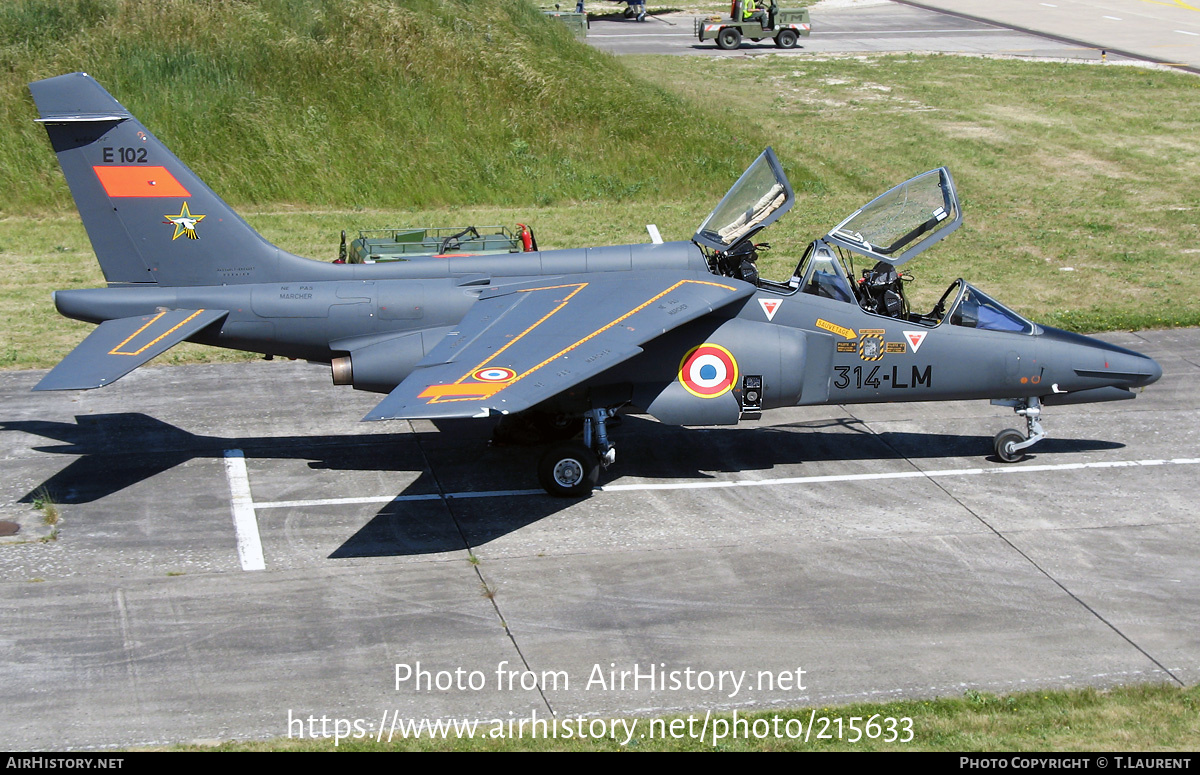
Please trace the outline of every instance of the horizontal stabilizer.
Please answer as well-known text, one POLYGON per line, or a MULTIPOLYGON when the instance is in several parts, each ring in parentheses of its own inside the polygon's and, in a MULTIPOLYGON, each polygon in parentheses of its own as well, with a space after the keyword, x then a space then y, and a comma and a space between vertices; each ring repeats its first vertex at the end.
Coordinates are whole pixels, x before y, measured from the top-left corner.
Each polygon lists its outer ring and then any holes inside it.
POLYGON ((109 384, 228 314, 227 310, 166 310, 150 315, 111 320, 102 323, 35 386, 34 390, 92 389, 109 384))

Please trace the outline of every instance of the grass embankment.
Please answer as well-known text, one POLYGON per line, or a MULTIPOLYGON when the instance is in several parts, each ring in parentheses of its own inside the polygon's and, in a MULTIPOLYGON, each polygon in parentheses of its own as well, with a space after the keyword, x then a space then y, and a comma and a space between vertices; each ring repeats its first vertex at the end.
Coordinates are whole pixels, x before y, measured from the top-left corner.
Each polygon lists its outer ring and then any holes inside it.
MULTIPOLYGON (((6 214, 67 206, 67 192, 27 92, 26 82, 80 69, 91 73, 231 202, 386 207, 438 206, 456 204, 544 204, 581 199, 616 201, 671 195, 685 187, 719 192, 744 166, 742 150, 728 142, 732 126, 632 74, 612 56, 577 43, 563 27, 523 0, 409 0, 390 4, 359 0, 266 0, 202 3, 185 0, 10 0, 0 5, 0 210, 6 214)), ((751 147, 763 141, 752 129, 751 147)))
MULTIPOLYGON (((747 713, 738 712, 742 740, 720 739, 714 746, 712 732, 723 728, 710 719, 706 740, 696 739, 704 723, 704 711, 693 715, 695 721, 671 727, 669 721, 654 729, 674 730, 682 736, 674 739, 649 739, 651 720, 638 718, 631 744, 622 746, 629 733, 589 740, 497 739, 487 737, 489 732, 508 730, 482 721, 473 740, 407 739, 384 744, 347 739, 335 747, 333 740, 277 740, 222 744, 220 750, 332 750, 623 751, 934 751, 953 752, 1194 751, 1200 743, 1200 688, 1141 685, 1107 690, 1034 691, 1000 696, 969 690, 963 697, 747 713), (830 720, 814 723, 809 741, 800 739, 811 718, 830 720), (874 717, 874 740, 866 738, 867 721, 874 717), (885 719, 912 719, 911 727, 901 720, 889 725, 885 719), (846 740, 855 736, 863 738, 853 744, 846 740), (859 734, 850 729, 852 717, 859 734), (817 739, 822 731, 830 737, 817 739)), ((185 746, 171 750, 212 750, 205 746, 185 746)), ((712 717, 731 722, 733 714, 721 713, 712 717)), ((732 735, 732 723, 724 728, 732 735)))

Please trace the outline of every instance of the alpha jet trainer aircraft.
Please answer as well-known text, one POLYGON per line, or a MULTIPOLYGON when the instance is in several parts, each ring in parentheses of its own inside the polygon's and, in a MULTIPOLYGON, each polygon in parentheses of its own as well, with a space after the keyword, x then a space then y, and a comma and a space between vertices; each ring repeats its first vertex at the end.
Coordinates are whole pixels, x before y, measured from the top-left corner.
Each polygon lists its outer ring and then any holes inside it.
POLYGON ((1042 437, 1041 406, 1125 399, 1162 375, 1158 363, 1131 350, 1032 323, 962 280, 955 281, 928 314, 910 311, 898 267, 960 226, 962 212, 947 169, 926 172, 884 193, 809 246, 787 282, 760 280, 754 237, 792 207, 794 192, 770 148, 750 166, 688 242, 540 251, 498 256, 421 256, 393 263, 335 265, 294 256, 266 242, 91 77, 78 73, 39 81, 30 87, 109 287, 56 292, 55 307, 66 316, 100 325, 34 389, 87 389, 107 385, 182 340, 332 364, 333 383, 388 394, 364 419, 500 418, 497 435, 555 440, 539 463, 539 480, 552 495, 586 495, 616 457, 608 427, 618 412, 646 412, 664 423, 686 425, 734 424, 765 409, 797 405, 981 399, 1012 406, 1025 420, 1026 431, 1003 430, 995 438, 995 454, 1011 463, 1042 437), (854 280, 852 260, 856 254, 874 265, 854 280))

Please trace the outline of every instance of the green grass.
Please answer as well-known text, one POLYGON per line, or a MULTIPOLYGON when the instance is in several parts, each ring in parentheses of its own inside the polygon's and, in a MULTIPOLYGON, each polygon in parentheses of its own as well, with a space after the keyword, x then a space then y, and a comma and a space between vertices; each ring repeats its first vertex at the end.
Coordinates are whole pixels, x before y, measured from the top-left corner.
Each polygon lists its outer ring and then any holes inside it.
POLYGON ((624 201, 660 196, 687 187, 717 193, 743 166, 740 152, 724 141, 735 129, 707 111, 637 77, 614 57, 576 42, 564 28, 522 0, 266 0, 217 2, 112 0, 8 0, 0 6, 0 214, 63 209, 69 197, 27 91, 26 82, 77 70, 88 71, 229 200, 238 203, 295 203, 316 206, 410 207, 460 204, 550 204, 581 199, 624 201))
MULTIPOLYGON (((1102 690, 1033 691, 1001 696, 970 690, 963 697, 737 713, 752 738, 755 729, 766 735, 755 739, 722 739, 712 744, 713 719, 722 719, 732 728, 732 713, 715 713, 709 721, 709 736, 702 741, 689 734, 677 739, 650 739, 637 736, 650 728, 651 719, 638 719, 633 740, 627 747, 611 736, 590 740, 496 739, 484 737, 499 728, 492 722, 481 722, 475 739, 405 739, 376 745, 372 740, 303 740, 289 739, 221 744, 220 750, 383 750, 570 751, 589 750, 612 751, 946 751, 953 752, 1194 751, 1200 744, 1200 687, 1142 685, 1102 690), (875 738, 849 743, 851 718, 862 731, 873 716, 880 725, 875 738), (830 720, 827 724, 814 724, 809 740, 786 739, 789 727, 794 737, 809 724, 810 718, 830 720), (904 737, 911 728, 911 742, 886 742, 887 736, 904 737), (893 728, 878 719, 912 719, 911 726, 899 720, 893 728), (837 719, 841 719, 842 739, 836 738, 837 719), (778 737, 771 732, 776 728, 784 732, 778 737), (821 731, 830 737, 817 739, 821 731)), ((701 729, 705 712, 693 713, 692 729, 701 729)), ((689 730, 688 716, 679 716, 678 731, 689 730)), ((212 750, 202 746, 185 746, 171 750, 212 750)), ((657 729, 670 729, 668 718, 657 729)))

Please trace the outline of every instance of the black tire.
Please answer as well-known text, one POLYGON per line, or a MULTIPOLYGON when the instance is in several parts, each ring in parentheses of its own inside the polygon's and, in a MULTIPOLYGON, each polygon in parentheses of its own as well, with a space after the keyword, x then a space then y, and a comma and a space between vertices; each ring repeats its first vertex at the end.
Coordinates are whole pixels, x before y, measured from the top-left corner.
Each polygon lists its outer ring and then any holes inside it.
POLYGON ((726 27, 721 29, 717 36, 716 43, 718 47, 723 50, 730 50, 737 49, 741 44, 742 35, 739 29, 732 27, 726 27))
POLYGON ((994 447, 995 453, 1000 460, 1007 463, 1013 463, 1025 459, 1025 451, 1013 449, 1013 445, 1024 442, 1026 437, 1020 431, 1013 429, 1006 429, 997 434, 994 439, 994 447))
POLYGON ((595 453, 578 441, 554 446, 542 456, 538 466, 539 482, 549 494, 559 497, 584 497, 590 494, 598 481, 599 473, 599 461, 595 453))
POLYGON ((632 19, 635 15, 635 11, 631 8, 627 6, 623 11, 623 15, 625 19, 632 19))
POLYGON ((797 44, 799 36, 794 30, 787 29, 779 32, 775 39, 775 45, 780 48, 785 49, 794 48, 797 44))

